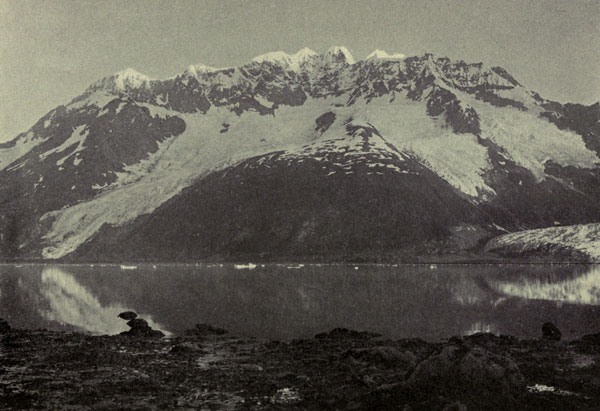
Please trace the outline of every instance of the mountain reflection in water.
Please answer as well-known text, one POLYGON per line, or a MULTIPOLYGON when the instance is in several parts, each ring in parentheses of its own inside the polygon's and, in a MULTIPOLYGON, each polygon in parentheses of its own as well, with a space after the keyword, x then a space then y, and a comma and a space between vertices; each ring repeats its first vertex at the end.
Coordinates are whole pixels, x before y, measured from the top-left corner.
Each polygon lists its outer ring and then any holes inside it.
POLYGON ((504 281, 490 281, 490 285, 499 292, 507 296, 518 297, 531 300, 543 300, 561 302, 573 304, 579 304, 600 305, 600 267, 596 266, 592 266, 588 272, 580 276, 563 280, 554 278, 521 278, 512 282, 504 281))
MULTIPOLYGON (((57 267, 50 266, 44 268, 41 274, 41 282, 40 293, 46 299, 50 308, 41 312, 46 319, 63 324, 67 324, 95 334, 115 334, 129 329, 125 321, 117 317, 119 313, 130 310, 116 302, 108 305, 102 305, 98 299, 87 289, 78 282, 72 275, 57 267)), ((152 328, 159 329, 163 328, 154 322, 150 316, 142 314, 152 328)))
POLYGON ((77 329, 100 334, 115 334, 128 328, 117 316, 120 311, 134 310, 155 329, 177 333, 203 322, 227 329, 239 335, 284 339, 303 338, 337 327, 376 331, 393 338, 418 337, 433 340, 454 335, 488 332, 531 338, 539 337, 541 324, 552 320, 562 331, 566 339, 600 331, 599 295, 600 268, 596 266, 504 265, 440 265, 434 270, 422 265, 389 266, 373 265, 308 265, 292 270, 285 265, 268 264, 251 270, 236 270, 234 266, 174 265, 140 266, 134 270, 125 270, 118 266, 0 265, 0 315, 16 327, 31 328, 77 329))

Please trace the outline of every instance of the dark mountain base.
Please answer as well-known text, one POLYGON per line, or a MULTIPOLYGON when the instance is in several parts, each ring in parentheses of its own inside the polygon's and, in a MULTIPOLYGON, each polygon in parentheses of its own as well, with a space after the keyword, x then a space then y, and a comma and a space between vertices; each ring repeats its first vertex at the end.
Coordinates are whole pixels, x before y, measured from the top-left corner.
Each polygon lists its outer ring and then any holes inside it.
MULTIPOLYGON (((322 152, 327 161, 306 157, 289 158, 278 152, 247 160, 221 171, 208 175, 148 215, 141 216, 129 224, 118 227, 104 226, 97 235, 63 260, 68 261, 150 261, 193 262, 205 260, 234 261, 377 262, 423 262, 495 260, 497 255, 483 252, 485 245, 491 238, 509 231, 551 226, 556 223, 566 225, 598 220, 600 214, 600 201, 588 201, 598 193, 581 194, 575 191, 562 180, 535 181, 532 175, 513 165, 508 172, 493 176, 494 188, 503 194, 486 203, 476 203, 461 195, 440 177, 410 158, 373 159, 367 157, 352 161, 330 152, 322 152)), ((545 258, 555 261, 586 261, 581 255, 571 258, 569 253, 501 254, 510 260, 545 258)), ((576 180, 569 170, 557 167, 554 172, 566 181, 576 180)), ((590 180, 586 187, 596 186, 600 176, 591 172, 585 175, 590 180)))
POLYGON ((286 342, 235 338, 205 324, 185 335, 170 339, 152 338, 144 335, 94 336, 46 331, 10 330, 8 324, 0 323, 1 358, 0 365, 0 408, 5 409, 215 409, 263 409, 267 410, 334 409, 379 410, 384 409, 443 410, 592 410, 600 403, 600 338, 598 334, 567 343, 556 340, 558 334, 545 331, 546 338, 539 340, 519 340, 513 337, 479 334, 432 344, 419 339, 389 340, 371 333, 337 329, 311 339, 286 342))
MULTIPOLYGON (((130 224, 122 227, 104 227, 96 237, 79 248, 69 259, 89 261, 195 261, 208 258, 230 260, 250 258, 273 261, 282 258, 294 260, 307 256, 314 260, 393 261, 415 260, 414 256, 441 254, 454 247, 447 240, 453 233, 447 228, 465 223, 476 224, 483 221, 476 206, 457 194, 446 182, 422 166, 411 164, 411 173, 398 174, 385 167, 371 168, 367 164, 357 163, 347 170, 330 162, 315 161, 309 158, 298 161, 276 159, 268 164, 256 164, 264 158, 254 158, 222 171, 207 176, 150 214, 140 217, 130 224)), ((486 233, 482 230, 466 240, 473 247, 486 233)))

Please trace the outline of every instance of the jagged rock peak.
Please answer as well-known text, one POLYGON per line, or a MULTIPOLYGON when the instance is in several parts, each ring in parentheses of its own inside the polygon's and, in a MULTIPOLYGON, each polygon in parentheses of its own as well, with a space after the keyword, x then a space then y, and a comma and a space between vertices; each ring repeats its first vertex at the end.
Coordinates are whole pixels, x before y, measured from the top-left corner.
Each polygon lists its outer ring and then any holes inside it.
POLYGON ((129 87, 134 88, 138 88, 147 85, 151 80, 151 78, 139 72, 132 68, 127 68, 118 72, 113 76, 115 84, 118 88, 123 89, 129 87))
POLYGON ((226 68, 217 68, 210 66, 209 66, 202 64, 197 64, 195 65, 190 65, 186 71, 185 70, 184 74, 188 74, 197 77, 199 73, 208 73, 215 72, 220 70, 224 70, 226 68))
POLYGON ((324 60, 328 60, 332 59, 336 62, 344 62, 348 64, 354 64, 355 62, 354 58, 350 52, 346 47, 342 46, 333 46, 323 55, 324 60))
POLYGON ((260 55, 252 59, 252 62, 261 63, 267 62, 280 64, 284 65, 293 70, 298 70, 307 62, 315 58, 318 54, 312 50, 306 47, 301 49, 296 54, 291 54, 281 51, 272 52, 260 55))
POLYGON ((128 89, 138 89, 148 87, 152 79, 148 76, 141 73, 132 68, 127 68, 103 78, 94 83, 89 87, 88 91, 90 90, 103 89, 115 91, 125 91, 128 89))
POLYGON ((390 54, 383 50, 377 49, 376 49, 366 57, 367 62, 368 61, 373 60, 400 60, 405 58, 406 56, 405 55, 400 53, 396 53, 390 54))

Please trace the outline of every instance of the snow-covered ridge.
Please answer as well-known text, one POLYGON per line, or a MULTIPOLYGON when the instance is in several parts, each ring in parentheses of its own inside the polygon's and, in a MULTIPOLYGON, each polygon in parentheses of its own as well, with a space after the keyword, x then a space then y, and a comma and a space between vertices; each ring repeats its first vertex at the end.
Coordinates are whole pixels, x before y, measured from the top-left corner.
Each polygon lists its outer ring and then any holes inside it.
POLYGON ((197 77, 198 73, 210 73, 218 71, 228 69, 226 68, 217 68, 210 66, 209 66, 202 64, 199 64, 195 65, 190 65, 186 71, 186 73, 188 73, 196 77, 197 77))
POLYGON ((371 53, 367 56, 365 60, 369 61, 370 60, 398 60, 403 59, 406 57, 405 55, 400 53, 396 53, 390 54, 383 50, 377 49, 371 53))
MULTIPOLYGON (((380 49, 376 49, 362 60, 355 60, 351 52, 344 46, 333 46, 323 53, 318 53, 306 47, 291 54, 284 51, 275 51, 259 55, 237 68, 233 67, 215 67, 203 64, 189 65, 183 73, 164 80, 155 80, 131 68, 126 69, 104 78, 92 84, 87 91, 92 92, 100 89, 115 93, 122 93, 131 90, 143 90, 163 81, 189 77, 209 79, 211 83, 219 82, 219 73, 231 76, 231 72, 240 70, 245 73, 247 68, 252 65, 268 63, 282 67, 284 70, 299 73, 308 73, 313 78, 318 78, 331 70, 339 71, 356 64, 386 61, 397 64, 396 71, 411 72, 426 70, 437 77, 461 87, 471 87, 487 84, 501 88, 512 89, 515 85, 492 68, 481 64, 469 64, 460 60, 454 61, 447 58, 442 58, 429 54, 409 58, 401 53, 389 53, 380 49)), ((341 77, 352 81, 356 78, 348 73, 341 77)))
POLYGON ((131 68, 127 68, 115 74, 115 78, 114 80, 117 87, 121 89, 125 89, 126 87, 137 88, 148 85, 151 80, 151 78, 131 68))
POLYGON ((132 68, 127 68, 112 75, 103 78, 94 83, 88 88, 88 92, 102 89, 117 92, 123 92, 129 89, 136 89, 147 88, 153 80, 148 76, 139 72, 132 68))
POLYGON ((308 48, 304 48, 293 54, 288 54, 282 51, 271 52, 257 56, 251 60, 254 62, 259 63, 269 62, 272 63, 281 64, 292 70, 297 71, 301 69, 303 64, 317 57, 319 54, 308 48))

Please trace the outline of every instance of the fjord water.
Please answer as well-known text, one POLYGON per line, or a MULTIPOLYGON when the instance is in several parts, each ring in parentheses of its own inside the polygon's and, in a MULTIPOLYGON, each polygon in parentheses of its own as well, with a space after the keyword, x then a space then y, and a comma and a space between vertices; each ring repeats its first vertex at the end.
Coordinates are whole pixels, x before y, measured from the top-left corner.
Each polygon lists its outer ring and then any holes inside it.
POLYGON ((418 337, 431 340, 482 331, 528 338, 540 337, 542 322, 555 322, 567 340, 600 331, 600 265, 403 265, 395 266, 373 265, 304 265, 269 264, 244 270, 233 265, 142 265, 135 267, 112 265, 0 265, 0 315, 17 328, 41 328, 84 331, 96 334, 115 334, 129 328, 116 314, 133 309, 153 327, 169 333, 179 333, 201 322, 228 329, 237 335, 274 339, 303 338, 338 327, 375 331, 392 338, 418 337))

